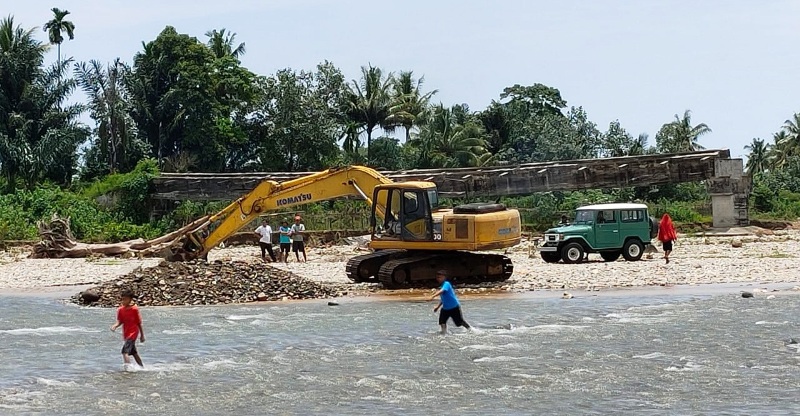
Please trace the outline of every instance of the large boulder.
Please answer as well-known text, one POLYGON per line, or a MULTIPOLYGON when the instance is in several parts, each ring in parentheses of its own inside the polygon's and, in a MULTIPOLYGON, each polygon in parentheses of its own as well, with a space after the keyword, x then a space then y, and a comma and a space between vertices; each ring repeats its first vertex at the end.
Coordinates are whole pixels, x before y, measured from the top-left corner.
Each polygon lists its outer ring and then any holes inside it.
POLYGON ((100 300, 100 296, 97 292, 97 291, 90 289, 87 290, 80 293, 80 295, 81 301, 85 304, 91 304, 100 300))

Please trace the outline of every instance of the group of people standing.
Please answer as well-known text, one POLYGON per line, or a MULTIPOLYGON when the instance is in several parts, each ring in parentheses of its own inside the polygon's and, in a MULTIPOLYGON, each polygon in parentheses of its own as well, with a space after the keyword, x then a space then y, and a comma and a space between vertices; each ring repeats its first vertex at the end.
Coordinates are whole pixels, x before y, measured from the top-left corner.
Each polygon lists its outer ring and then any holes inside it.
POLYGON ((300 262, 300 253, 302 253, 302 261, 306 263, 307 259, 304 243, 305 229, 301 216, 297 215, 294 219, 294 223, 290 227, 287 219, 283 219, 277 233, 279 236, 279 249, 277 258, 272 247, 273 236, 275 233, 266 218, 263 219, 261 225, 255 230, 255 234, 259 236, 259 245, 261 249, 262 260, 267 261, 267 253, 272 262, 282 261, 288 263, 290 248, 295 254, 297 262, 300 262))

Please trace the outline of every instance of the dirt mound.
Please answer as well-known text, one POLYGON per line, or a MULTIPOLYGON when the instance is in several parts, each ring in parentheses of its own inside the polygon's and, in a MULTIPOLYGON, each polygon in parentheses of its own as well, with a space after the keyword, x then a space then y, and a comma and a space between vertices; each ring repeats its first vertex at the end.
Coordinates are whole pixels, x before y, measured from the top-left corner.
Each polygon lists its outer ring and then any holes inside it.
POLYGON ((208 263, 203 260, 181 263, 163 262, 157 266, 144 269, 139 268, 124 276, 74 295, 71 299, 74 303, 103 307, 114 307, 119 305, 119 294, 124 289, 131 289, 135 295, 135 302, 140 306, 199 305, 241 303, 259 301, 328 298, 347 294, 347 288, 317 283, 289 272, 274 268, 266 264, 237 261, 208 263))

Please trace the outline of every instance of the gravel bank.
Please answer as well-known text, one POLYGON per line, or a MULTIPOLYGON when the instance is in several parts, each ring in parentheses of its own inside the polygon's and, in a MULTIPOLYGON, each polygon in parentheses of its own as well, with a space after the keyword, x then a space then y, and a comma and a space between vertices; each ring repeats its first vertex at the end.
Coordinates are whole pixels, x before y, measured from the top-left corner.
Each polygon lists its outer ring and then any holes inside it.
MULTIPOLYGON (((588 263, 574 265, 544 263, 533 248, 533 244, 527 241, 507 251, 515 265, 515 273, 509 281, 490 286, 508 290, 573 289, 586 289, 593 290, 612 287, 650 286, 671 284, 758 283, 791 283, 800 282, 798 267, 800 256, 800 231, 791 230, 758 237, 741 237, 742 248, 735 248, 731 246, 732 237, 682 237, 676 243, 670 264, 665 265, 660 253, 655 253, 639 262, 618 261, 610 263, 603 262, 598 255, 591 255, 588 263)), ((25 249, 15 249, 0 253, 0 289, 31 289, 65 285, 98 284, 129 273, 138 267, 151 267, 160 263, 159 259, 28 259, 25 249)), ((309 263, 277 263, 272 265, 317 282, 335 284, 351 284, 344 272, 345 262, 351 257, 365 252, 358 249, 356 245, 308 249, 309 263)), ((240 246, 211 251, 209 261, 224 260, 260 261, 260 252, 256 246, 240 246)), ((351 285, 353 292, 371 292, 379 288, 376 284, 351 285)))
MULTIPOLYGON (((506 282, 489 286, 513 290, 566 289, 597 289, 614 287, 755 282, 753 283, 785 283, 800 282, 800 274, 797 270, 800 257, 800 231, 792 230, 756 237, 682 237, 676 242, 670 264, 665 264, 661 252, 649 254, 639 262, 628 262, 622 259, 609 263, 603 261, 599 255, 589 255, 589 262, 575 265, 545 263, 535 250, 532 242, 527 241, 509 250, 507 254, 515 265, 514 275, 506 282), (735 248, 731 245, 733 239, 740 239, 743 247, 735 248)), ((344 270, 347 259, 364 252, 357 250, 356 246, 338 246, 308 251, 309 263, 297 263, 292 260, 289 264, 278 263, 274 266, 320 282, 343 283, 349 282, 344 270)), ((213 252, 213 255, 228 259, 258 259, 258 249, 254 247, 237 247, 213 252)))

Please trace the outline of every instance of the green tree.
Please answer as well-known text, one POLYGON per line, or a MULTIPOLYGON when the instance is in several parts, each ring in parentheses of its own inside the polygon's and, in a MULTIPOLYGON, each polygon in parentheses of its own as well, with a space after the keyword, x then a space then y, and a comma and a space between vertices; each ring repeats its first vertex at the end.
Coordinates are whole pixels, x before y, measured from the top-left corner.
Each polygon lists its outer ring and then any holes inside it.
POLYGON ((0 21, 0 170, 5 177, 9 188, 13 188, 18 178, 22 178, 27 188, 32 188, 40 179, 49 179, 65 185, 71 181, 77 162, 76 150, 78 145, 86 140, 89 131, 77 121, 83 107, 77 104, 66 105, 67 101, 75 87, 75 81, 65 76, 69 61, 58 63, 46 68, 42 66, 46 47, 32 36, 33 31, 14 25, 13 16, 0 21))
POLYGON ((768 156, 770 151, 769 146, 765 144, 764 140, 757 138, 753 138, 751 143, 743 148, 749 152, 746 167, 747 171, 751 176, 757 174, 764 172, 768 169, 768 156))
POLYGON ((780 169, 784 167, 789 159, 795 154, 791 138, 785 129, 778 132, 773 134, 773 144, 771 145, 768 157, 770 169, 780 169))
POLYGON ((52 44, 56 44, 58 49, 58 62, 60 65, 61 59, 61 54, 60 49, 64 39, 61 33, 65 31, 70 40, 74 40, 74 33, 75 25, 70 21, 63 19, 71 13, 66 10, 61 10, 58 8, 52 8, 53 18, 44 24, 43 30, 48 33, 49 41, 52 44))
POLYGON ((97 60, 76 64, 74 71, 78 84, 87 96, 90 115, 95 122, 94 136, 95 142, 86 155, 87 177, 110 173, 131 171, 137 162, 148 154, 146 144, 138 139, 136 125, 130 115, 131 103, 124 79, 131 71, 118 57, 114 62, 105 67, 97 60))
POLYGON ((348 89, 344 106, 344 114, 351 120, 362 126, 367 135, 367 164, 371 164, 371 155, 370 148, 373 130, 377 127, 390 128, 389 119, 391 114, 392 100, 390 89, 393 83, 393 73, 383 76, 383 71, 379 68, 370 65, 362 68, 362 75, 360 81, 353 80, 348 89))
POLYGON ((416 166, 423 168, 458 167, 475 166, 480 165, 487 154, 483 128, 479 121, 469 113, 468 108, 464 105, 458 105, 448 108, 440 104, 433 107, 425 113, 422 125, 417 134, 413 135, 409 145, 417 147, 419 158, 416 166))
POLYGON ((792 155, 800 155, 800 113, 795 113, 792 118, 786 120, 782 129, 782 130, 786 132, 786 139, 790 142, 787 147, 792 155))
POLYGON ((328 62, 318 65, 316 72, 297 71, 286 69, 279 71, 273 76, 259 82, 263 92, 252 113, 248 118, 246 131, 253 141, 253 164, 262 170, 295 171, 318 170, 324 169, 336 159, 339 150, 337 144, 341 129, 335 110, 336 106, 345 90, 344 78, 339 70, 328 62))
POLYGON ((486 133, 486 140, 487 151, 493 155, 499 160, 503 159, 502 153, 507 149, 511 143, 512 131, 512 122, 509 111, 505 105, 493 100, 486 110, 478 113, 477 117, 481 122, 486 133))
POLYGON ((209 38, 207 44, 216 58, 221 58, 228 56, 238 59, 246 53, 245 43, 243 42, 235 46, 236 33, 226 32, 225 27, 219 31, 215 29, 210 31, 207 31, 205 35, 209 38))
POLYGON ((152 153, 162 167, 166 158, 196 160, 196 166, 206 171, 224 171, 229 161, 229 147, 246 140, 244 131, 235 120, 244 116, 256 92, 255 75, 241 66, 233 56, 216 57, 208 47, 193 37, 183 34, 178 34, 174 28, 167 27, 152 41, 143 45, 143 50, 135 55, 131 76, 126 78, 126 84, 131 96, 132 109, 131 114, 141 135, 152 148, 152 153))
POLYGON ((403 151, 398 139, 391 137, 378 137, 373 142, 373 163, 376 168, 388 170, 397 170, 405 167, 403 151))
POLYGON ((637 145, 636 140, 623 128, 618 120, 610 122, 608 129, 602 136, 602 148, 600 152, 600 157, 612 157, 629 156, 637 145))
POLYGON ((674 121, 663 125, 656 136, 656 142, 659 151, 666 153, 695 151, 705 149, 698 142, 699 137, 713 131, 704 123, 692 125, 690 110, 686 110, 681 118, 676 113, 674 121))
POLYGON ((392 103, 390 109, 390 114, 387 121, 387 125, 398 126, 402 126, 405 130, 405 138, 407 142, 411 137, 411 129, 417 125, 417 122, 428 107, 431 97, 436 94, 439 90, 433 90, 423 94, 422 91, 422 86, 424 82, 424 76, 416 80, 413 77, 413 71, 403 71, 393 80, 392 87, 392 103))

